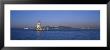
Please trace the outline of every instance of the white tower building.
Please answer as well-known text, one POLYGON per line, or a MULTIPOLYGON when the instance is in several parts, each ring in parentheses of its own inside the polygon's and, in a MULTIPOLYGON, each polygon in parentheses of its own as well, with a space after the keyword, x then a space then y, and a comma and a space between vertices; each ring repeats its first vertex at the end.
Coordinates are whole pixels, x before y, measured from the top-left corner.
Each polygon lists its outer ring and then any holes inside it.
POLYGON ((40 21, 39 21, 36 26, 36 30, 39 31, 43 30, 42 29, 40 21))

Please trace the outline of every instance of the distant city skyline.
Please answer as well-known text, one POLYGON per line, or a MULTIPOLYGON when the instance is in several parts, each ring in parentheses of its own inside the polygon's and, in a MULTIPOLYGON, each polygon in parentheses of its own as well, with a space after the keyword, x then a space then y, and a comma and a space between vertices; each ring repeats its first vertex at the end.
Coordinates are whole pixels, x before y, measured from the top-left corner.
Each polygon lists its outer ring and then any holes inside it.
POLYGON ((35 26, 39 20, 41 22, 42 26, 62 26, 77 27, 100 27, 100 10, 11 10, 11 27, 14 28, 20 28, 29 27, 33 27, 31 28, 35 27, 35 26))

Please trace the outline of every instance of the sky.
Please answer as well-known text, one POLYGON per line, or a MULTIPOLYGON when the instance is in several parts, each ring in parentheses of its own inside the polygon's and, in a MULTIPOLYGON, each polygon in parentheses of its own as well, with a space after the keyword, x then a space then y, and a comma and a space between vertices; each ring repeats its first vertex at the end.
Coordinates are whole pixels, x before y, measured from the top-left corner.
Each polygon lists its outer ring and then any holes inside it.
POLYGON ((11 10, 11 16, 10 14, 11 18, 11 27, 13 28, 17 28, 30 27, 34 27, 37 23, 39 20, 41 22, 42 26, 67 26, 74 27, 89 26, 95 26, 99 27, 100 25, 100 10, 11 10))

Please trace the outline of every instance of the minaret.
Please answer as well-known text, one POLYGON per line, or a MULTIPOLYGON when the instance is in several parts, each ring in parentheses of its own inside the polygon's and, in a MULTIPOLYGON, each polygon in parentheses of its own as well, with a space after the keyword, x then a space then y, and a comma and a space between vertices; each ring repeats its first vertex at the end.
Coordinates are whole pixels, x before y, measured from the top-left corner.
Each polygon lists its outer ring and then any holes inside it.
POLYGON ((36 30, 38 31, 41 31, 42 29, 40 21, 39 20, 36 26, 36 30))

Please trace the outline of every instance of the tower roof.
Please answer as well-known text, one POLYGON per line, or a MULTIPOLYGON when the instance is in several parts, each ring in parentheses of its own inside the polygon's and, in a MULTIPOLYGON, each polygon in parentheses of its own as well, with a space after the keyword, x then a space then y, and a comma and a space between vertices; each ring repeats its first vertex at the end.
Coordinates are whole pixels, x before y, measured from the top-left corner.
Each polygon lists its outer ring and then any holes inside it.
POLYGON ((38 22, 40 22, 39 20, 38 22))

